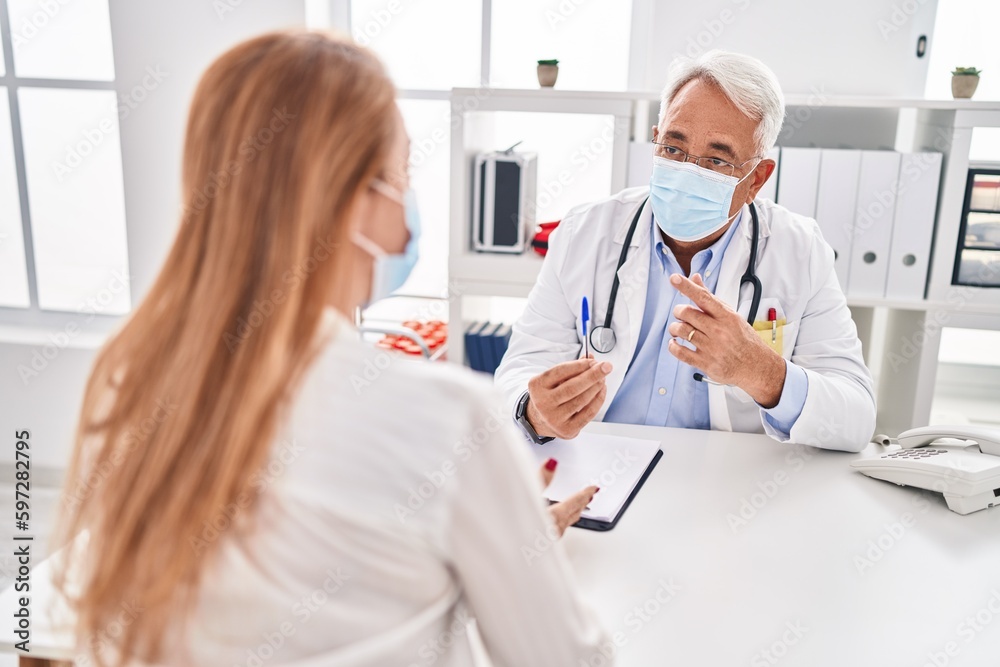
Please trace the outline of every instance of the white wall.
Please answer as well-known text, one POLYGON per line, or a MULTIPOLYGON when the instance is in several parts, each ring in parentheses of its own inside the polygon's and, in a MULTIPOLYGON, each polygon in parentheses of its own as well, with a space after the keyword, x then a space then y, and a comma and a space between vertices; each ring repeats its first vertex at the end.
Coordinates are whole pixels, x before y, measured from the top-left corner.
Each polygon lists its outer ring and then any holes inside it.
MULTIPOLYGON (((111 19, 118 95, 130 97, 134 107, 120 113, 120 124, 133 304, 139 303, 155 277, 171 243, 178 223, 181 157, 188 104, 200 74, 214 58, 235 43, 269 30, 305 24, 303 0, 173 0, 164 3, 153 0, 111 0, 111 19), (132 89, 145 86, 141 101, 132 89)), ((66 467, 84 386, 96 350, 80 336, 65 348, 45 336, 28 343, 12 343, 8 331, 0 334, 0 380, 0 464, 13 462, 13 432, 26 428, 32 431, 34 466, 66 467), (31 369, 32 359, 41 370, 24 381, 22 365, 31 369)), ((66 316, 65 321, 85 328, 82 316, 66 316)))
POLYGON ((695 56, 701 51, 716 48, 744 52, 761 59, 775 71, 786 93, 812 93, 818 90, 831 94, 854 94, 923 97, 928 58, 915 58, 917 36, 925 33, 931 42, 938 0, 700 0, 696 2, 653 0, 653 17, 647 26, 648 56, 645 62, 645 89, 659 90, 663 85, 669 63, 677 55, 695 56))
POLYGON ((118 93, 125 96, 147 76, 147 68, 159 68, 165 74, 161 83, 121 121, 122 144, 133 295, 133 304, 140 301, 158 271, 174 236, 180 210, 179 202, 181 157, 188 104, 201 73, 216 57, 237 42, 270 30, 305 25, 304 0, 172 0, 168 2, 124 0, 111 0, 111 19, 118 93))

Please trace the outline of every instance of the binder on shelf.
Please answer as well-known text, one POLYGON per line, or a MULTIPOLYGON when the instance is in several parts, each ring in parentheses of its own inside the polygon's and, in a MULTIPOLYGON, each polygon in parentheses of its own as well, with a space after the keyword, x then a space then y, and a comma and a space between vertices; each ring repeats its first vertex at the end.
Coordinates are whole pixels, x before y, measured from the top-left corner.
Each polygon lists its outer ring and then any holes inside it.
POLYGON ((821 154, 815 218, 827 243, 833 248, 835 255, 835 270, 842 288, 846 293, 848 286, 852 239, 858 192, 858 182, 860 174, 861 150, 823 149, 821 154))
POLYGON ((777 187, 778 203, 791 211, 815 219, 816 211, 817 190, 819 180, 821 149, 805 148, 783 147, 780 154, 781 162, 777 187))
POLYGON ((851 249, 847 295, 851 297, 884 298, 888 271, 888 261, 900 171, 900 154, 894 151, 864 150, 862 154, 858 184, 858 194, 851 249))
POLYGON ((508 324, 501 324, 496 330, 493 335, 493 344, 497 363, 494 372, 502 361, 508 347, 511 335, 512 326, 508 324))
POLYGON ((479 333, 490 323, 477 321, 470 324, 465 331, 464 338, 465 347, 469 365, 474 370, 483 371, 485 367, 484 361, 482 357, 482 348, 480 344, 480 338, 479 333))
POLYGON ((484 363, 483 371, 492 374, 494 373, 500 362, 502 355, 498 356, 495 341, 496 332, 504 325, 501 323, 488 323, 480 332, 478 337, 481 348, 481 352, 484 363))
POLYGON ((903 154, 900 162, 899 185, 888 262, 888 272, 884 296, 891 299, 919 300, 924 297, 928 274, 931 245, 934 228, 943 154, 931 152, 903 154))
POLYGON ((758 192, 755 199, 766 199, 777 202, 777 188, 780 166, 780 148, 776 145, 768 153, 766 157, 775 161, 776 165, 775 169, 770 177, 758 192))

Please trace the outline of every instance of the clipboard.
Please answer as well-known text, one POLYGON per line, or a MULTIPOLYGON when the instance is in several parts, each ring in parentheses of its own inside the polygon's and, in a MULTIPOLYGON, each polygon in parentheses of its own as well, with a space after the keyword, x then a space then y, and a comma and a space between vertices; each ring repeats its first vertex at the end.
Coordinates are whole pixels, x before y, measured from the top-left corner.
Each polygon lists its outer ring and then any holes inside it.
POLYGON ((559 464, 552 481, 545 491, 545 496, 551 503, 565 500, 589 485, 601 486, 601 490, 593 499, 574 526, 588 530, 605 531, 613 529, 643 485, 662 455, 659 441, 607 434, 583 433, 572 440, 557 439, 541 445, 533 445, 534 455, 539 464, 551 457, 556 459, 559 464))
POLYGON ((635 486, 613 520, 609 522, 581 517, 573 526, 584 529, 598 531, 609 531, 614 528, 633 500, 663 455, 662 450, 658 450, 654 457, 643 473, 635 486))

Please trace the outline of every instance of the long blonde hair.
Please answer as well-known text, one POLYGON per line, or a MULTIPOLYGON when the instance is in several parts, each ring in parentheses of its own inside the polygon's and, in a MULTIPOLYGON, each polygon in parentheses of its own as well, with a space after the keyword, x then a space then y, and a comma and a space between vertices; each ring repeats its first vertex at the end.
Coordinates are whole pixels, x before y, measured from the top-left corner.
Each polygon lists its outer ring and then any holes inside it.
MULTIPOLYGON (((289 399, 313 357, 323 309, 345 291, 349 264, 347 227, 360 193, 387 163, 395 129, 395 90, 375 56, 349 41, 314 32, 280 32, 245 41, 220 57, 203 75, 192 102, 184 145, 182 221, 163 268, 141 305, 101 351, 87 383, 55 545, 67 544, 82 531, 89 532, 89 546, 72 567, 80 567, 79 594, 72 597, 80 643, 95 642, 127 603, 141 609, 115 639, 119 662, 159 659, 166 629, 191 608, 201 575, 222 538, 205 540, 204 528, 223 515, 248 526, 253 514, 251 479, 266 461, 289 399)), ((68 597, 74 588, 64 571, 56 571, 56 584, 68 597)))

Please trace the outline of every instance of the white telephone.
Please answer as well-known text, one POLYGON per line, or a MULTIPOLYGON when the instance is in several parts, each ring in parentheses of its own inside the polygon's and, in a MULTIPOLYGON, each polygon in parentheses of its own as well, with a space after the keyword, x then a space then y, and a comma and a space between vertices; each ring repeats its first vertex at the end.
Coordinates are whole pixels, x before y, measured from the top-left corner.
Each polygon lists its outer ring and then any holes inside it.
POLYGON ((892 482, 942 493, 950 509, 963 515, 1000 504, 1000 429, 981 426, 962 425, 958 426, 932 426, 913 429, 900 434, 897 440, 901 448, 892 450, 876 457, 854 460, 851 465, 867 476, 892 482), (974 442, 938 444, 933 447, 925 447, 943 439, 970 441, 974 442))

